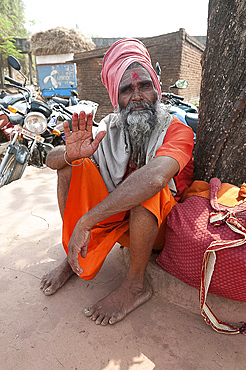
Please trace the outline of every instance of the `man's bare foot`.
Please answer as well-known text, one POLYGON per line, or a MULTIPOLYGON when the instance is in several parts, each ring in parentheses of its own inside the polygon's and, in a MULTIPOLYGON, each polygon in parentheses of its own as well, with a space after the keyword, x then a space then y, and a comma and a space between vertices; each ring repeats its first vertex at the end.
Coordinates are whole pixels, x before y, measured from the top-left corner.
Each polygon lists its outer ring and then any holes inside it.
POLYGON ((128 276, 122 284, 117 289, 100 301, 93 306, 89 308, 85 309, 85 315, 91 318, 98 325, 102 325, 113 324, 121 320, 129 313, 150 299, 152 295, 152 289, 148 282, 146 278, 138 280, 131 278, 128 276))
POLYGON ((43 276, 41 282, 40 287, 43 291, 45 295, 50 295, 54 294, 57 290, 65 284, 65 283, 74 273, 69 264, 68 261, 67 256, 60 265, 53 270, 43 276))

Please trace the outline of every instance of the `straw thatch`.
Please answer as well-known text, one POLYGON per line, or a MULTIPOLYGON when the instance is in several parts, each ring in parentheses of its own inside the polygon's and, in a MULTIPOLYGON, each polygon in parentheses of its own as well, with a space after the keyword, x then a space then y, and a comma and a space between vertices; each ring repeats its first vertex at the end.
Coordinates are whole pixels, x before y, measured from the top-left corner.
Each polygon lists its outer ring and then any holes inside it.
POLYGON ((30 50, 35 56, 48 55, 75 53, 91 50, 95 48, 95 44, 89 36, 84 36, 80 31, 73 29, 67 29, 62 27, 58 27, 46 31, 33 34, 30 40, 30 50))

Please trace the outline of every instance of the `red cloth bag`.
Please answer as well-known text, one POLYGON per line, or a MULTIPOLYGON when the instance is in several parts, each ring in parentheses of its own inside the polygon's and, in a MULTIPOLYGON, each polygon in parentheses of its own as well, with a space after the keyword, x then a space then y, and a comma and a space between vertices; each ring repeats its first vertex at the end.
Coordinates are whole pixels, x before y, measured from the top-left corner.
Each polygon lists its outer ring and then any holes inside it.
POLYGON ((233 207, 229 207, 218 204, 217 193, 221 187, 220 179, 214 178, 210 182, 210 200, 199 196, 193 196, 174 206, 167 218, 167 223, 165 247, 157 258, 157 263, 171 274, 187 284, 200 290, 200 308, 206 322, 212 326, 216 331, 226 333, 241 333, 246 334, 246 328, 245 323, 240 329, 218 320, 206 303, 207 292, 213 293, 233 300, 246 302, 246 201, 233 207))

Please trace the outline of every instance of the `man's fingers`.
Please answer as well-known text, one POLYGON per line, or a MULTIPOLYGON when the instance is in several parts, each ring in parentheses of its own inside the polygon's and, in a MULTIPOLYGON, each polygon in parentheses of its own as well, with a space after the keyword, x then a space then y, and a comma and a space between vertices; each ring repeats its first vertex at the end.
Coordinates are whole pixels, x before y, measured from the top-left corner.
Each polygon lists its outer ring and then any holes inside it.
POLYGON ((86 128, 89 133, 92 133, 93 119, 93 115, 94 114, 90 113, 88 114, 87 115, 87 124, 86 128))
POLYGON ((71 134, 68 121, 64 121, 63 124, 64 131, 66 138, 70 136, 71 134))
POLYGON ((93 115, 94 114, 90 113, 86 116, 86 113, 83 111, 81 111, 78 116, 77 112, 73 114, 72 119, 72 132, 83 131, 87 130, 86 131, 92 134, 93 119, 93 115))
POLYGON ((83 270, 79 264, 78 257, 77 258, 73 258, 73 257, 69 255, 68 260, 68 262, 75 274, 79 275, 83 273, 83 270))
POLYGON ((87 254, 88 246, 84 246, 81 250, 80 254, 82 258, 85 258, 87 254))
POLYGON ((86 127, 86 115, 84 111, 81 111, 79 114, 79 130, 84 131, 86 127))
POLYGON ((105 136, 106 135, 106 131, 100 131, 96 136, 95 138, 91 144, 92 147, 94 151, 97 149, 99 144, 105 136))
POLYGON ((77 132, 79 130, 78 125, 79 121, 79 117, 77 113, 74 113, 72 117, 72 130, 73 132, 77 132))

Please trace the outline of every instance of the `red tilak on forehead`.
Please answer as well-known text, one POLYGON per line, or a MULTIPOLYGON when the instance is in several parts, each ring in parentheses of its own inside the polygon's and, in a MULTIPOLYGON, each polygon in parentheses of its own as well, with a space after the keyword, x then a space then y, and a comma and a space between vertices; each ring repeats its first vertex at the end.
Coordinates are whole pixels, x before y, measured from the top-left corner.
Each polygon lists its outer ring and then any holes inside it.
POLYGON ((133 72, 132 75, 133 80, 134 79, 138 79, 139 77, 136 72, 133 72))

